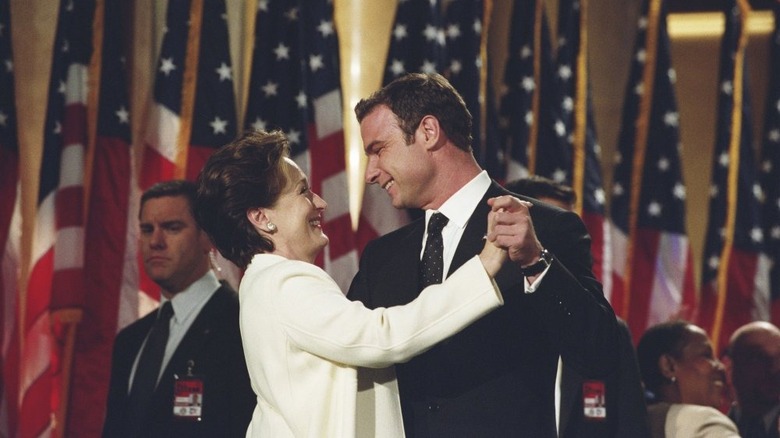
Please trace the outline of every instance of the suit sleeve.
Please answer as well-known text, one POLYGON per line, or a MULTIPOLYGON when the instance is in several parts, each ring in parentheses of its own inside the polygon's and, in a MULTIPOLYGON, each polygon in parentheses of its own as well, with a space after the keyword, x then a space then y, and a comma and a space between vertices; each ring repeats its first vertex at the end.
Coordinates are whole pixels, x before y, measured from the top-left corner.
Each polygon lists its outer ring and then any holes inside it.
POLYGON ((616 318, 610 305, 604 297, 602 287, 592 272, 591 240, 583 223, 576 214, 555 209, 537 207, 541 214, 533 219, 537 234, 543 246, 554 254, 554 260, 535 292, 525 297, 541 316, 552 339, 557 340, 560 353, 568 365, 573 367, 584 376, 598 378, 614 372, 618 361, 618 335, 616 318))

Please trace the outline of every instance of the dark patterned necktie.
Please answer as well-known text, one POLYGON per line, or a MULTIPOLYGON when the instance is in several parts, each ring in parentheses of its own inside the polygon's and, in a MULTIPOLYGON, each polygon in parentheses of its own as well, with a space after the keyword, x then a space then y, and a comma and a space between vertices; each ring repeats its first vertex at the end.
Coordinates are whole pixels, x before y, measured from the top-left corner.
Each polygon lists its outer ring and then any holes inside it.
POLYGON ((170 301, 166 301, 158 313, 158 317, 151 330, 141 354, 133 380, 130 393, 129 404, 129 422, 134 427, 140 427, 140 424, 144 419, 156 386, 169 335, 170 326, 169 322, 174 313, 170 301))
POLYGON ((429 219, 426 244, 420 266, 420 283, 421 289, 433 284, 441 283, 443 278, 443 242, 442 231, 449 219, 441 213, 434 213, 429 219))

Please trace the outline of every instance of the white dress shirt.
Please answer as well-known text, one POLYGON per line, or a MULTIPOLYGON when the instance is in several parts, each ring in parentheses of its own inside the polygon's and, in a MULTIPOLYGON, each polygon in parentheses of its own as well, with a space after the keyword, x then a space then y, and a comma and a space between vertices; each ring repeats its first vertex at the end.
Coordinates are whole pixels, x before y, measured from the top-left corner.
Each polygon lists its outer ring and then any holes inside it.
MULTIPOLYGON (((205 275, 193 283, 186 289, 178 293, 170 300, 174 313, 170 321, 170 330, 165 352, 158 376, 158 381, 175 351, 201 310, 220 286, 219 282, 215 274, 210 269, 205 275)), ((145 339, 133 364, 128 385, 128 392, 131 387, 140 356, 146 343, 145 339)), ((154 311, 157 312, 168 299, 161 297, 160 307, 154 311)))
MULTIPOLYGON (((423 236, 422 249, 420 253, 420 259, 422 257, 427 239, 427 228, 430 217, 437 212, 444 214, 449 220, 442 231, 443 245, 443 264, 444 279, 448 272, 456 250, 470 218, 493 182, 485 171, 483 170, 442 204, 439 210, 425 210, 425 232, 423 236)), ((548 266, 536 279, 533 283, 525 282, 525 293, 532 293, 536 291, 549 268, 548 266)))

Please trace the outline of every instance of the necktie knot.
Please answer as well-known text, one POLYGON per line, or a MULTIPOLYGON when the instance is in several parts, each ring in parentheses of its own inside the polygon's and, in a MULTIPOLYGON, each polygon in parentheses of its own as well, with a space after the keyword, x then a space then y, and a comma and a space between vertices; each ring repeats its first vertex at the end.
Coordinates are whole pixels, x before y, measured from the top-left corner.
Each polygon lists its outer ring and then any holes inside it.
POLYGON ((428 227, 428 234, 440 234, 445 226, 446 226, 449 220, 444 214, 437 212, 432 215, 429 220, 428 227))
POLYGON ((158 311, 157 324, 165 322, 169 322, 174 313, 172 306, 171 301, 166 301, 162 306, 159 312, 158 311))

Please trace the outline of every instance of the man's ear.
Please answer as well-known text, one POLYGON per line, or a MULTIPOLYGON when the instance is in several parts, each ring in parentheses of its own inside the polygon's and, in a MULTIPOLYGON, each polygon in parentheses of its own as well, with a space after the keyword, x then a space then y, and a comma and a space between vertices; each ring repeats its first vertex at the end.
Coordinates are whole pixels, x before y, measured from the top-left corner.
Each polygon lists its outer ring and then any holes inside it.
POLYGON ((440 141, 443 137, 440 125, 438 119, 431 115, 427 115, 422 118, 418 128, 418 130, 422 136, 426 149, 431 150, 437 148, 442 142, 440 141))

